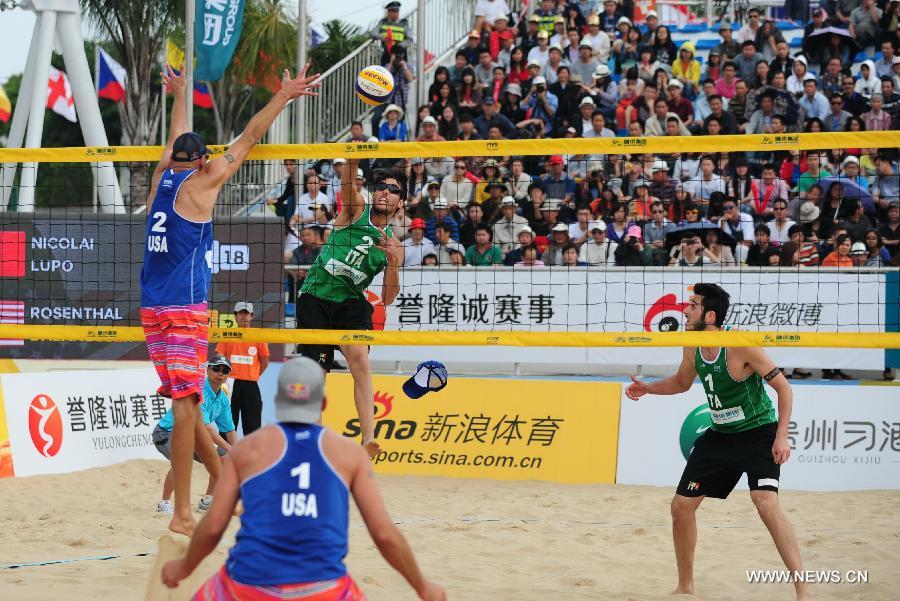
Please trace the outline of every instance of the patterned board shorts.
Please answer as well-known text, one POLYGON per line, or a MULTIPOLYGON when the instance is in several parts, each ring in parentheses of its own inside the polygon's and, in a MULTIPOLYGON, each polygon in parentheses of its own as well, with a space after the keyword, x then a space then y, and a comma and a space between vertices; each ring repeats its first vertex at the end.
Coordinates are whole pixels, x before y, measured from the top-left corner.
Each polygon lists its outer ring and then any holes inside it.
POLYGON ((366 597, 349 574, 339 579, 312 583, 271 586, 252 586, 239 583, 230 578, 224 566, 207 581, 192 597, 192 601, 281 601, 301 599, 305 601, 366 601, 366 597))
POLYGON ((208 348, 208 317, 206 303, 192 305, 141 307, 140 314, 150 356, 162 384, 158 391, 160 395, 172 398, 180 398, 195 394, 201 402, 208 348))

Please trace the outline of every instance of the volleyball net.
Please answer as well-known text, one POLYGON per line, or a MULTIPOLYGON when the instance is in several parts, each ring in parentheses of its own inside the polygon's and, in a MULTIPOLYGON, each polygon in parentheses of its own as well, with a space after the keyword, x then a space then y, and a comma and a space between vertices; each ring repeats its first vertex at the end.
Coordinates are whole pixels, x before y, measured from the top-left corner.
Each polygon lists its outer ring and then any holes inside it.
MULTIPOLYGON (((642 346, 689 345, 900 348, 896 243, 878 233, 891 226, 898 187, 897 151, 900 134, 892 131, 823 134, 515 140, 399 143, 353 143, 259 146, 222 192, 215 212, 209 309, 212 340, 379 345, 642 346), (340 161, 359 159, 358 191, 367 198, 373 193, 373 171, 394 168, 410 173, 406 209, 395 216, 391 229, 407 246, 400 293, 390 306, 382 303, 380 277, 365 293, 374 307, 372 332, 297 330, 295 304, 300 286, 341 205, 340 161), (710 334, 684 331, 681 312, 696 282, 718 282, 731 294, 732 304, 725 321, 734 331, 710 334), (238 301, 254 304, 254 328, 237 330, 232 310, 238 301)), ((27 358, 144 358, 139 313, 149 179, 161 152, 161 147, 0 149, 0 354, 27 358)))

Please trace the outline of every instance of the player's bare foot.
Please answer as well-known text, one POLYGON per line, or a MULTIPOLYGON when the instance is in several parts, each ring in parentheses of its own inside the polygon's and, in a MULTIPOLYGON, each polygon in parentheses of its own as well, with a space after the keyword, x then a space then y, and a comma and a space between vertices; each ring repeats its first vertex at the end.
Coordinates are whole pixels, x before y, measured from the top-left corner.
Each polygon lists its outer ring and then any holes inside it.
POLYGON ((196 523, 192 516, 186 519, 174 514, 169 524, 169 529, 173 532, 185 535, 186 536, 191 537, 196 526, 196 523))
POLYGON ((694 590, 693 586, 686 586, 678 585, 676 589, 672 591, 671 595, 694 595, 694 590))
POLYGON ((381 448, 377 441, 373 439, 363 442, 363 446, 371 459, 377 456, 381 452, 381 448))

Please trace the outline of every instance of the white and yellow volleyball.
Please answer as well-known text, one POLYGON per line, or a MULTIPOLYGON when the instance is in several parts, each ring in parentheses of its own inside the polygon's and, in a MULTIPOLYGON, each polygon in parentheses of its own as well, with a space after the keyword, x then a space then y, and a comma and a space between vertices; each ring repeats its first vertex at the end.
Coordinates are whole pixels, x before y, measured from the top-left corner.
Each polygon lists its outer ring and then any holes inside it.
POLYGON ((385 103, 392 93, 394 88, 394 80, 391 74, 385 67, 377 66, 367 66, 359 72, 355 86, 357 95, 361 101, 371 106, 376 106, 385 103))

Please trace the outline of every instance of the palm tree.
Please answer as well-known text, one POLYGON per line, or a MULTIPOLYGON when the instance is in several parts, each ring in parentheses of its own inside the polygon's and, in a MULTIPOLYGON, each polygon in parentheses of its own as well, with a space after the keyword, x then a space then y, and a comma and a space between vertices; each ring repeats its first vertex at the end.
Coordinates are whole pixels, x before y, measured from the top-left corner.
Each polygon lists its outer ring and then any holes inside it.
POLYGON ((312 72, 324 73, 332 66, 354 51, 369 39, 365 32, 359 26, 338 20, 327 21, 323 26, 327 36, 327 40, 312 50, 309 54, 312 65, 312 72))
MULTIPOLYGON (((87 20, 110 40, 118 59, 125 69, 127 74, 126 97, 125 102, 119 105, 123 143, 133 145, 152 145, 159 126, 160 112, 159 85, 152 85, 158 81, 158 58, 167 37, 177 24, 181 23, 184 3, 170 0, 81 0, 81 7, 87 20)), ((146 164, 132 164, 130 186, 131 198, 143 200, 149 189, 149 173, 146 164)))

